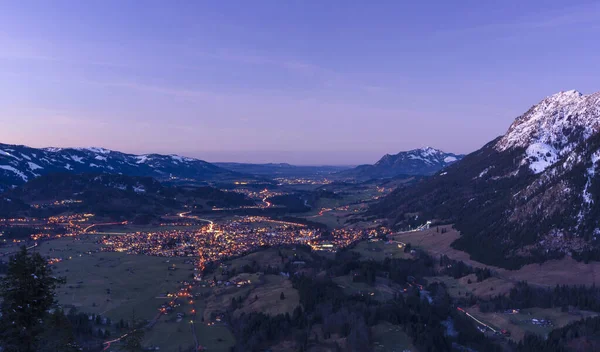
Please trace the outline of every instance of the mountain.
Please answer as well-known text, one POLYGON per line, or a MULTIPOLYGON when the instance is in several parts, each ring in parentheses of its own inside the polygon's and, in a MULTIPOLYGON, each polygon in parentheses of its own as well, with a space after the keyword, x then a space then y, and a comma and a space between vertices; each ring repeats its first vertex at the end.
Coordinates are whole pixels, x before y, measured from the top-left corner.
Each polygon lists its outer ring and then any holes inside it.
POLYGON ((432 148, 424 148, 401 152, 394 155, 387 154, 381 158, 378 162, 373 165, 361 165, 355 168, 336 173, 335 176, 341 178, 363 180, 381 178, 389 178, 401 175, 430 175, 459 160, 462 159, 463 155, 448 153, 432 148))
POLYGON ((147 176, 162 180, 175 178, 180 179, 191 179, 197 181, 204 181, 235 177, 240 175, 201 160, 173 155, 148 154, 142 155, 127 154, 102 148, 50 148, 38 149, 25 146, 0 144, 0 190, 20 185, 36 177, 54 172, 85 173, 101 173, 120 174, 134 176, 147 176))
POLYGON ((430 220, 455 224, 462 236, 452 246, 469 252, 472 258, 482 262, 511 268, 556 257, 571 255, 578 259, 600 259, 600 252, 597 237, 600 233, 600 173, 598 169, 600 158, 600 92, 586 96, 576 91, 566 91, 547 97, 516 119, 505 134, 458 162, 413 187, 398 189, 370 209, 372 215, 385 217, 391 225, 400 228, 430 220))
POLYGON ((270 177, 314 177, 325 176, 350 168, 343 166, 302 166, 292 165, 285 163, 250 164, 246 163, 213 163, 216 165, 225 169, 241 173, 270 177))

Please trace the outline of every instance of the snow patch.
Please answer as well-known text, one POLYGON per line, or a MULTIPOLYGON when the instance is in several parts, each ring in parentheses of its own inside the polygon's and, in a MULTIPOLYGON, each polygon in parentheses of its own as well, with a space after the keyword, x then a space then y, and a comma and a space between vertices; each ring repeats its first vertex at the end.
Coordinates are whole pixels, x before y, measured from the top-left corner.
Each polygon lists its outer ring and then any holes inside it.
POLYGON ((105 154, 109 154, 111 151, 107 149, 103 148, 95 147, 90 147, 86 148, 75 148, 78 150, 82 150, 89 151, 94 153, 105 154))
POLYGON ((83 158, 75 155, 72 155, 70 156, 72 160, 79 163, 83 163, 83 158))
POLYGON ((485 169, 479 174, 477 178, 480 178, 486 175, 489 171, 489 170, 493 168, 493 166, 490 166, 485 169))
POLYGON ((0 165, 0 169, 3 169, 14 173, 18 176, 21 177, 26 183, 28 180, 28 178, 24 173, 13 167, 8 165, 0 165))
POLYGON ((136 163, 139 164, 144 163, 149 159, 148 155, 138 155, 140 156, 135 156, 135 159, 137 159, 136 163))
POLYGON ((106 161, 107 159, 107 157, 98 155, 94 157, 96 158, 94 159, 101 161, 106 161))
POLYGON ((14 158, 18 160, 22 160, 21 159, 4 150, 0 150, 0 155, 3 155, 8 156, 14 158))
POLYGON ((527 158, 526 159, 529 163, 529 167, 536 175, 544 171, 549 167, 556 163, 558 158, 557 151, 551 146, 547 144, 541 143, 534 143, 529 145, 526 151, 527 158))
POLYGON ((181 162, 187 162, 196 160, 194 159, 173 154, 169 156, 174 160, 181 162))
POLYGON ((444 158, 444 162, 447 163, 449 163, 454 162, 458 160, 456 157, 452 156, 448 156, 444 158))
POLYGON ((33 171, 34 170, 39 169, 43 169, 43 167, 42 167, 37 164, 32 162, 28 162, 29 169, 33 171))
POLYGON ((59 152, 63 150, 63 148, 51 147, 49 147, 47 148, 42 149, 49 152, 57 153, 55 152, 59 152))

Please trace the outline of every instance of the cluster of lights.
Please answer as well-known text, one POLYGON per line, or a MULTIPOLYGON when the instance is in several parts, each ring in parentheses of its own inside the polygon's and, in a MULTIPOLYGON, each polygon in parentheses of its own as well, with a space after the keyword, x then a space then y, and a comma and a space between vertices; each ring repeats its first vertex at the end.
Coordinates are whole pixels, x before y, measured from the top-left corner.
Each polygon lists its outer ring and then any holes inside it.
POLYGON ((368 230, 356 228, 336 229, 331 231, 331 236, 324 239, 321 230, 311 228, 306 225, 267 218, 259 216, 246 216, 220 223, 212 223, 197 230, 172 230, 130 233, 122 236, 105 236, 100 241, 103 246, 102 251, 120 252, 166 257, 194 257, 197 261, 197 269, 202 271, 208 263, 221 261, 226 258, 242 255, 263 246, 274 246, 286 244, 301 244, 308 245, 315 250, 334 251, 340 248, 345 247, 363 238, 373 238, 388 230, 384 229, 374 229, 368 230))

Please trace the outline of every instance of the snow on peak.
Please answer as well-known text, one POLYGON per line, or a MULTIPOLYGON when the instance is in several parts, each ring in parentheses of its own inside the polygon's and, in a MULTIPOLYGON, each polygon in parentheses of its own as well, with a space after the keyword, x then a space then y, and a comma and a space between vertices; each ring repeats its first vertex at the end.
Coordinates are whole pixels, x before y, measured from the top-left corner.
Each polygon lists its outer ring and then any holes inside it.
POLYGON ((136 163, 139 164, 145 163, 148 159, 149 158, 148 155, 138 155, 140 156, 135 156, 135 159, 137 159, 136 163))
POLYGON ((54 153, 59 152, 63 150, 63 148, 53 147, 49 147, 47 148, 43 148, 44 151, 52 152, 54 153))
POLYGON ((558 158, 572 151, 575 146, 588 139, 591 135, 600 132, 600 92, 588 95, 584 95, 577 91, 572 90, 557 93, 546 98, 515 120, 507 132, 498 142, 495 146, 496 151, 504 151, 518 147, 526 149, 526 159, 529 163, 531 170, 536 173, 542 172, 558 160, 558 158))
POLYGON ((188 162, 196 160, 196 159, 191 158, 187 157, 180 156, 175 154, 171 154, 170 157, 174 160, 181 162, 188 162))
POLYGON ((100 154, 109 154, 111 151, 107 149, 98 147, 90 147, 86 148, 82 148, 82 150, 86 150, 92 152, 100 154))
POLYGON ((424 156, 430 156, 443 153, 443 152, 437 149, 428 146, 426 147, 414 150, 411 152, 417 152, 424 156))

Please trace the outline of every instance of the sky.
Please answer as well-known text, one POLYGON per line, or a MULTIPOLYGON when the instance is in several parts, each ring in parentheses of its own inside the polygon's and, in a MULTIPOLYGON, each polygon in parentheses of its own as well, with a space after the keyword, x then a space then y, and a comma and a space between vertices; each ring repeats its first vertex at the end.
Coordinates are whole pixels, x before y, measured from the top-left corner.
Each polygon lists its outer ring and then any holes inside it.
POLYGON ((210 161, 269 162, 348 165, 374 162, 384 154, 428 146, 456 153, 470 153, 507 130, 514 119, 545 97, 560 91, 575 89, 587 94, 600 90, 600 1, 507 0, 503 1, 400 1, 294 0, 214 1, 99 1, 101 0, 0 1, 0 143, 64 147, 98 146, 133 153, 174 153, 210 161))

